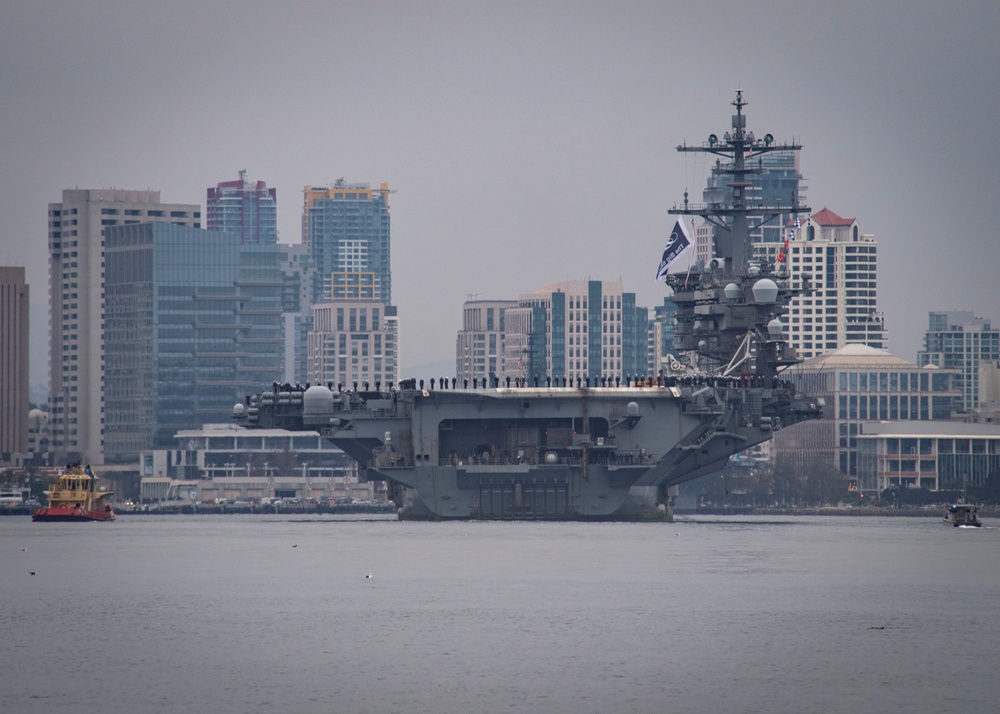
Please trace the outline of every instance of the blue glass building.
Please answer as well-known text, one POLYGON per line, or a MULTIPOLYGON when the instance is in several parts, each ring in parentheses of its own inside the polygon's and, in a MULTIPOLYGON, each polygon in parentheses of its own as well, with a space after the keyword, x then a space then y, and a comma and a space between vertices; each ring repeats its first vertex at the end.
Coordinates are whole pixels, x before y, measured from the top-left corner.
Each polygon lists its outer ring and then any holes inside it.
POLYGON ((293 245, 278 244, 282 252, 281 265, 283 285, 282 292, 283 332, 285 344, 284 370, 284 381, 292 383, 303 383, 307 381, 307 355, 308 335, 313 323, 313 302, 312 298, 316 272, 307 246, 299 244, 293 245))
POLYGON ((677 357, 674 344, 676 304, 671 302, 668 298, 664 298, 663 304, 654 307, 652 316, 648 322, 648 362, 650 371, 657 374, 660 369, 662 361, 669 356, 677 357))
POLYGON ((276 244, 240 242, 239 236, 219 231, 209 231, 163 223, 108 227, 105 232, 106 290, 104 357, 105 406, 104 433, 106 462, 133 461, 142 450, 173 447, 175 432, 209 423, 229 421, 234 403, 281 378, 283 356, 280 251, 276 244))
POLYGON ((339 181, 331 188, 305 187, 303 219, 303 243, 309 246, 316 270, 313 302, 317 303, 338 297, 331 294, 331 277, 334 273, 345 274, 367 273, 373 276, 373 298, 387 305, 391 304, 390 240, 390 221, 387 184, 382 184, 379 189, 372 189, 366 184, 349 184, 339 181))
MULTIPOLYGON (((798 151, 777 151, 747 158, 747 165, 758 168, 759 172, 746 175, 750 185, 746 190, 747 205, 751 207, 785 206, 792 205, 798 200, 804 203, 805 186, 799 168, 798 151)), ((751 239, 755 247, 754 254, 756 259, 772 263, 785 239, 784 229, 789 220, 795 218, 784 211, 777 217, 751 231, 751 239)), ((714 169, 707 181, 704 197, 706 203, 720 203, 731 206, 733 199, 732 175, 714 169)), ((719 168, 726 169, 729 165, 720 164, 719 168)))

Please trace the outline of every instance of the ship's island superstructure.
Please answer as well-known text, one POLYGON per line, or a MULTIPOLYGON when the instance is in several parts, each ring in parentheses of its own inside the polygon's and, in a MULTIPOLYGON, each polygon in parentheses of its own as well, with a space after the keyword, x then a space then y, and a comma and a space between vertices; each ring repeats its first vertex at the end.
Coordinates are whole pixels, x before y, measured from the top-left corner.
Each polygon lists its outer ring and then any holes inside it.
POLYGON ((678 151, 712 153, 724 158, 714 170, 731 176, 732 201, 694 206, 685 201, 669 213, 701 216, 715 225, 715 260, 704 269, 667 277, 677 308, 676 346, 679 352, 652 375, 608 375, 574 384, 551 377, 458 384, 454 379, 411 380, 346 391, 339 385, 315 385, 302 390, 276 385, 234 407, 234 419, 249 427, 317 431, 357 461, 363 478, 385 480, 402 517, 514 519, 631 519, 663 515, 672 486, 720 470, 732 455, 769 439, 775 430, 821 414, 822 403, 798 394, 780 378, 780 370, 797 361, 785 341, 781 318, 790 298, 809 286, 789 286, 787 276, 750 262, 750 224, 809 210, 791 196, 788 205, 750 206, 746 201, 747 175, 761 170, 747 158, 772 151, 798 151, 801 146, 775 143, 769 134, 761 141, 745 129, 742 94, 737 93, 731 131, 700 146, 678 146, 678 151))

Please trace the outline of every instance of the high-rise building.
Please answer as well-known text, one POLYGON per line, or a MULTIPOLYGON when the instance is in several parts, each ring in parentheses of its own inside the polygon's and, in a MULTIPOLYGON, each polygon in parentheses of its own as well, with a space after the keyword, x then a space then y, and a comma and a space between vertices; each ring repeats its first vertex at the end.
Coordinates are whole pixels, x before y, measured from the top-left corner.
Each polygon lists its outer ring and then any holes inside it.
MULTIPOLYGON (((532 384, 536 376, 541 380, 547 374, 546 347, 546 315, 544 307, 538 304, 510 307, 505 310, 505 327, 503 338, 505 368, 501 378, 522 379, 524 384, 532 384)), ((484 373, 479 373, 480 378, 489 376, 484 373)), ((461 356, 464 361, 464 350, 461 356)))
POLYGON ((292 384, 308 382, 307 354, 308 350, 308 335, 313 323, 313 309, 312 290, 315 279, 315 268, 307 246, 297 245, 279 245, 281 251, 283 334, 285 347, 284 368, 284 381, 292 384))
POLYGON ((989 423, 1000 424, 1000 362, 992 361, 982 361, 978 370, 979 386, 979 409, 972 416, 974 421, 982 423, 989 423))
POLYGON ((398 383, 398 332, 395 308, 370 298, 346 297, 314 305, 313 328, 308 337, 308 381, 312 384, 330 384, 348 389, 361 389, 366 383, 373 388, 378 384, 398 383))
MULTIPOLYGON (((799 168, 799 151, 774 151, 746 158, 747 167, 755 164, 757 171, 746 175, 749 185, 745 187, 747 206, 764 208, 796 205, 804 200, 806 187, 802 184, 803 178, 799 168)), ((751 230, 751 238, 754 248, 754 259, 762 263, 772 264, 780 251, 784 239, 783 227, 792 216, 786 211, 775 210, 774 217, 761 223, 751 230)), ((706 204, 732 205, 734 185, 729 165, 718 164, 709 176, 703 197, 706 204)))
POLYGON ((281 331, 281 297, 280 250, 277 244, 243 243, 234 234, 159 223, 147 223, 105 229, 106 291, 105 328, 105 454, 107 462, 133 462, 143 450, 173 447, 177 431, 231 419, 234 403, 282 378, 284 349, 281 331))
POLYGON ((706 222, 696 222, 693 226, 693 235, 694 241, 693 248, 694 254, 693 256, 695 264, 699 270, 703 270, 714 256, 714 227, 710 224, 706 222))
POLYGON ((648 309, 635 306, 635 294, 623 291, 620 281, 581 281, 559 282, 535 292, 520 295, 517 301, 467 301, 463 307, 463 329, 458 332, 456 355, 456 375, 461 385, 467 380, 497 379, 533 384, 537 377, 540 385, 561 382, 599 385, 602 380, 650 375, 648 309))
POLYGON ((246 170, 241 170, 237 180, 218 183, 216 187, 207 189, 206 212, 206 228, 239 235, 241 243, 259 243, 272 244, 277 242, 277 223, 276 188, 268 188, 264 181, 250 182, 246 180, 246 170))
POLYGON ((505 336, 507 311, 519 306, 516 301, 494 300, 471 300, 464 303, 462 327, 457 336, 456 349, 456 368, 455 375, 459 382, 486 379, 491 380, 507 376, 518 377, 518 361, 523 369, 525 363, 523 357, 513 355, 514 362, 508 370, 505 359, 505 336))
POLYGON ((373 189, 367 184, 347 184, 340 180, 331 188, 304 187, 303 244, 308 246, 317 271, 317 280, 313 296, 314 304, 332 298, 331 280, 333 273, 371 273, 374 298, 386 305, 391 304, 390 235, 389 192, 388 185, 383 183, 379 189, 373 189))
POLYGON ((376 190, 365 184, 348 184, 341 179, 329 188, 304 187, 303 244, 307 247, 315 271, 311 296, 313 312, 307 347, 308 382, 342 384, 350 389, 355 383, 398 382, 398 329, 397 312, 391 300, 389 187, 384 183, 376 190))
POLYGON ((982 362, 995 364, 1000 358, 1000 329, 992 327, 990 320, 977 317, 970 311, 929 312, 929 325, 924 337, 924 349, 918 353, 917 362, 922 365, 930 364, 939 367, 958 370, 964 412, 972 412, 981 406, 980 391, 980 367, 982 362))
POLYGON ((862 344, 881 349, 885 341, 884 315, 877 309, 877 244, 872 234, 861 234, 857 219, 843 218, 825 208, 809 218, 797 230, 794 224, 786 226, 788 243, 786 261, 792 285, 800 285, 808 278, 811 282, 811 293, 792 298, 788 313, 788 342, 804 360, 838 349, 848 344, 862 344))
POLYGON ((201 227, 201 207, 196 204, 161 204, 159 192, 110 189, 69 189, 62 192, 62 201, 48 205, 50 314, 50 447, 59 459, 74 456, 93 464, 103 463, 103 346, 105 306, 103 232, 108 227, 152 222, 201 227))
POLYGON ((674 342, 676 305, 667 298, 664 298, 663 304, 653 308, 653 316, 649 319, 647 357, 648 369, 651 374, 658 374, 663 367, 664 361, 676 356, 674 342))
POLYGON ((0 462, 11 461, 13 454, 26 454, 29 449, 28 427, 29 405, 29 288, 25 281, 25 269, 21 267, 0 267, 0 462))
MULTIPOLYGON (((540 375, 574 382, 590 380, 596 384, 602 377, 623 379, 649 373, 647 354, 647 330, 648 310, 635 305, 635 293, 624 292, 620 281, 591 281, 567 281, 551 285, 541 290, 519 296, 519 307, 537 307, 544 311, 545 363, 540 375)), ((512 339, 509 325, 507 340, 512 339)))

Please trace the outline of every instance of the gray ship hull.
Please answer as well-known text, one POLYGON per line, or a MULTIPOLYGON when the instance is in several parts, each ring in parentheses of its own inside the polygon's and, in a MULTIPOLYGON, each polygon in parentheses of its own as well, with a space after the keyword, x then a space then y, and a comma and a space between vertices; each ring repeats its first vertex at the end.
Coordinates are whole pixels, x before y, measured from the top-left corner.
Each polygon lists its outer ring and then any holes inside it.
POLYGON ((770 438, 775 424, 790 423, 818 412, 815 407, 795 400, 787 389, 693 380, 682 386, 570 388, 409 389, 363 393, 334 393, 321 385, 302 392, 263 393, 252 398, 244 418, 253 426, 316 430, 358 461, 362 478, 386 480, 403 517, 514 519, 633 519, 662 517, 668 487, 722 468, 729 456, 770 438))

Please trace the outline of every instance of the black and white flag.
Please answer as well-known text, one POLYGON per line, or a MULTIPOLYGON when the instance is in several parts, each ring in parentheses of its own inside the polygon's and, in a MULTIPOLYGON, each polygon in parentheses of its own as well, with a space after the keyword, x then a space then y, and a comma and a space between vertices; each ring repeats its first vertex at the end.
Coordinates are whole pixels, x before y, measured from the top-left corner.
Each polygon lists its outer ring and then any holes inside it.
POLYGON ((691 244, 688 232, 682 218, 678 218, 674 228, 663 252, 660 264, 656 274, 656 281, 665 280, 670 264, 691 244))

